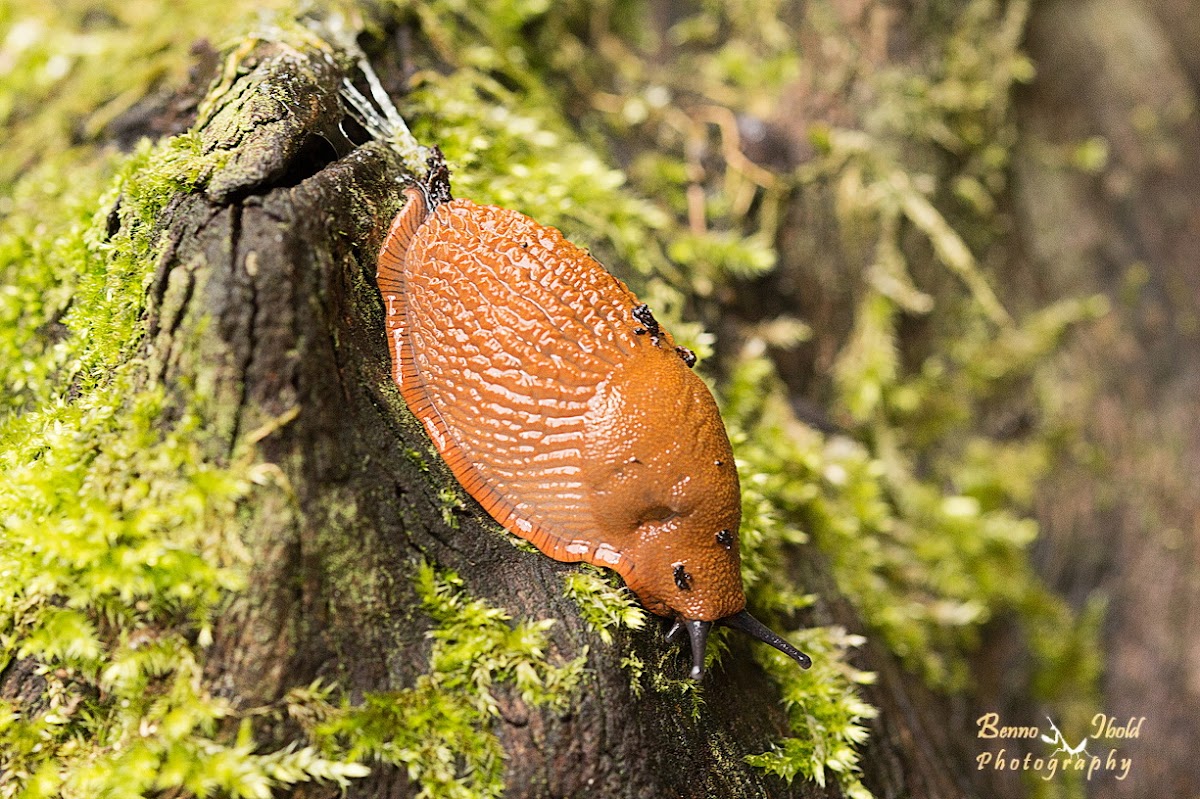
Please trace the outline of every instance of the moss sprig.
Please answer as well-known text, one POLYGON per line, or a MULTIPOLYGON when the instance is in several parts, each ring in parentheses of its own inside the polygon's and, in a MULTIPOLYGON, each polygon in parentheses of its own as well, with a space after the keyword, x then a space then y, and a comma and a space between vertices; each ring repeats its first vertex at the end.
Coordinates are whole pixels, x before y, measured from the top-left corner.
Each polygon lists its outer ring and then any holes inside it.
POLYGON ((439 571, 426 562, 417 567, 415 580, 423 608, 434 621, 429 669, 411 689, 368 695, 362 703, 325 712, 326 719, 314 727, 313 735, 330 758, 374 761, 404 768, 408 778, 421 787, 418 797, 461 799, 502 796, 504 751, 491 729, 510 690, 527 705, 565 708, 580 679, 586 654, 559 665, 551 665, 547 633, 554 619, 513 623, 508 612, 467 596, 462 579, 452 571, 439 571))

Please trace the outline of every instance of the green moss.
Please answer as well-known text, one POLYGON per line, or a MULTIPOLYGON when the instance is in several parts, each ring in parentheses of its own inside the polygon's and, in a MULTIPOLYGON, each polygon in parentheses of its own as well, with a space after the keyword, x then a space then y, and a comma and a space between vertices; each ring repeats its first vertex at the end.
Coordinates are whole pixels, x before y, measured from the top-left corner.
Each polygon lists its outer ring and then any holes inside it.
POLYGON ((447 485, 438 491, 438 498, 442 511, 442 519, 449 528, 457 530, 459 525, 458 513, 465 509, 462 490, 456 485, 447 485))
MULTIPOLYGON (((622 587, 615 573, 582 563, 577 570, 564 575, 565 595, 578 603, 580 616, 606 646, 614 643, 614 631, 621 629, 642 630, 650 616, 627 588, 622 587)), ((646 668, 641 658, 631 653, 621 658, 621 664, 629 676, 631 687, 635 695, 640 695, 644 689, 643 680, 646 668)))
MULTIPOLYGON (((29 260, 29 273, 70 287, 74 299, 64 319, 64 340, 39 353, 16 334, 31 360, 52 364, 38 399, 0 425, 0 459, 7 477, 0 487, 4 571, 0 571, 0 669, 17 660, 34 665, 44 685, 39 702, 5 703, 0 719, 0 796, 132 796, 175 788, 234 796, 266 796, 271 785, 321 777, 342 781, 362 771, 360 767, 324 761, 311 750, 261 751, 252 740, 219 738, 218 729, 236 715, 234 703, 213 695, 202 681, 202 653, 212 640, 212 623, 226 596, 246 586, 249 556, 242 545, 238 508, 269 488, 254 485, 250 463, 222 469, 206 461, 202 448, 204 419, 191 409, 167 427, 165 399, 160 387, 144 385, 134 353, 143 332, 141 320, 146 287, 160 244, 155 224, 166 202, 207 173, 193 138, 182 137, 126 159, 108 193, 90 196, 95 215, 86 227, 75 217, 49 217, 62 228, 49 250, 19 249, 25 258, 46 252, 45 261, 29 260), (108 217, 117 196, 119 227, 110 237, 108 217)), ((23 223, 18 219, 6 225, 8 235, 23 223)), ((8 263, 5 273, 26 265, 8 263)))
POLYGON ((78 169, 70 159, 60 159, 37 168, 0 201, 6 208, 0 227, 0 384, 5 388, 0 396, 0 420, 46 395, 71 358, 68 348, 61 344, 62 332, 61 320, 71 302, 84 244, 80 231, 89 226, 95 213, 97 197, 111 177, 111 168, 103 164, 91 169, 78 169), (58 208, 57 216, 47 219, 46 208, 58 208))
MULTIPOLYGON (((749 358, 738 367, 726 388, 724 413, 734 445, 743 484, 743 575, 755 614, 782 631, 787 639, 814 659, 812 670, 797 670, 794 662, 770 647, 755 647, 755 656, 779 686, 793 732, 765 753, 746 755, 747 762, 790 780, 798 776, 823 784, 834 778, 849 796, 869 796, 860 783, 857 748, 867 738, 864 723, 876 714, 858 695, 856 686, 873 680, 873 676, 848 665, 849 651, 863 641, 836 627, 817 627, 788 633, 775 619, 786 617, 812 603, 814 597, 800 593, 785 577, 790 545, 804 542, 808 537, 786 519, 797 518, 797 508, 818 500, 823 492, 810 470, 818 467, 827 455, 821 437, 795 421, 768 362, 749 358)), ((870 508, 856 506, 843 508, 849 524, 870 508)), ((876 490, 877 474, 867 475, 859 489, 876 490)))
POLYGON ((583 565, 576 571, 564 575, 567 596, 579 603, 581 617, 606 645, 613 643, 613 630, 623 627, 636 630, 644 628, 648 617, 647 612, 638 604, 629 591, 618 586, 611 572, 605 572, 595 567, 583 565))
POLYGON ((225 4, 218 9, 200 0, 166 3, 155 0, 98 3, 91 0, 63 0, 48 6, 0 0, 0 122, 0 141, 4 141, 5 157, 0 164, 0 193, 6 192, 30 168, 63 158, 88 159, 95 143, 104 137, 106 127, 159 90, 171 91, 183 85, 194 60, 189 50, 197 40, 220 41, 232 29, 241 28, 254 14, 284 5, 286 0, 225 4))
POLYGON ((645 689, 646 664, 640 657, 633 653, 629 653, 621 658, 620 665, 628 674, 631 691, 635 697, 641 697, 645 689))
MULTIPOLYGON (((977 255, 999 244, 1005 221, 999 213, 1010 149, 1016 135, 1009 109, 1011 88, 1033 75, 1018 47, 1028 4, 975 0, 930 29, 929 62, 874 71, 862 60, 855 67, 883 99, 860 130, 822 130, 823 157, 808 168, 803 179, 836 188, 838 222, 875 243, 865 262, 865 284, 853 328, 835 363, 836 408, 865 445, 815 440, 805 480, 823 487, 815 497, 793 506, 831 561, 839 584, 896 653, 937 688, 963 689, 971 681, 963 655, 975 647, 984 622, 1015 613, 1030 630, 1053 627, 1064 641, 1080 633, 1064 603, 1049 594, 1033 574, 1026 551, 1038 531, 1026 515, 1036 482, 1047 468, 1057 432, 1049 425, 1023 437, 996 438, 981 431, 980 420, 992 402, 1023 406, 1035 417, 1046 415, 1045 395, 1027 390, 1045 379, 1045 365, 1071 327, 1106 312, 1102 302, 1070 299, 1014 320, 1001 304, 977 255), (922 235, 931 259, 960 279, 964 293, 921 291, 901 243, 907 231, 922 235), (900 340, 896 327, 901 314, 928 317, 933 339, 921 350, 900 340)), ((1058 695, 1088 696, 1090 670, 1083 669, 1077 682, 1059 684, 1058 695)), ((1058 671, 1048 660, 1036 667, 1058 671)))
POLYGON ((425 562, 417 570, 416 583, 423 607, 434 621, 429 672, 419 678, 413 688, 386 694, 368 695, 360 705, 344 704, 336 710, 325 702, 328 693, 301 695, 293 700, 303 713, 317 718, 310 731, 327 756, 339 760, 371 760, 400 767, 421 789, 417 796, 469 799, 502 796, 504 752, 490 727, 499 714, 500 691, 512 691, 527 705, 566 708, 581 676, 586 654, 557 667, 549 663, 546 633, 555 620, 523 622, 513 626, 507 612, 466 596, 461 579, 453 572, 439 572, 425 562))
MULTIPOLYGON (((1028 391, 1046 380, 1046 364, 1069 328, 1106 312, 1102 301, 1068 300, 1014 321, 991 288, 977 253, 995 245, 1003 224, 997 212, 1014 131, 1006 108, 1011 87, 1031 74, 1017 48, 1026 6, 978 0, 952 16, 945 30, 933 29, 936 63, 874 72, 864 59, 855 64, 861 80, 883 98, 861 130, 819 129, 816 139, 823 155, 803 170, 801 180, 835 192, 837 221, 846 230, 848 253, 865 252, 863 286, 852 329, 835 362, 833 410, 856 438, 823 436, 795 422, 768 365, 742 362, 727 392, 728 415, 740 429, 737 453, 776 511, 798 521, 827 556, 840 590, 854 602, 871 628, 910 668, 941 690, 964 690, 972 684, 966 655, 977 647, 984 623, 1003 618, 1017 621, 1035 658, 1031 690, 1072 718, 1092 700, 1096 684, 1096 609, 1080 624, 1063 600, 1042 587, 1029 564, 1028 548, 1038 531, 1026 514, 1036 481, 1048 465, 1058 432, 1050 425, 1024 437, 999 439, 982 432, 980 420, 991 402, 1033 404, 1032 414, 1049 414, 1048 394, 1028 391), (922 291, 913 275, 924 265, 910 262, 912 232, 924 238, 925 256, 954 275, 964 291, 922 291), (923 351, 900 339, 896 325, 901 314, 929 317, 933 340, 923 351)), ((780 774, 813 774, 813 738, 805 733, 753 761, 780 774)), ((796 675, 776 674, 789 693, 796 675)))
POLYGON ((758 660, 780 684, 782 697, 794 734, 766 752, 746 757, 747 762, 790 781, 799 775, 824 787, 831 778, 836 779, 847 796, 862 799, 871 795, 859 782, 858 747, 867 740, 868 731, 862 724, 876 715, 875 709, 856 698, 851 686, 873 681, 873 675, 853 669, 845 662, 850 649, 863 643, 862 639, 835 628, 809 629, 792 636, 790 640, 813 657, 813 669, 800 671, 788 657, 774 650, 765 650, 758 660))

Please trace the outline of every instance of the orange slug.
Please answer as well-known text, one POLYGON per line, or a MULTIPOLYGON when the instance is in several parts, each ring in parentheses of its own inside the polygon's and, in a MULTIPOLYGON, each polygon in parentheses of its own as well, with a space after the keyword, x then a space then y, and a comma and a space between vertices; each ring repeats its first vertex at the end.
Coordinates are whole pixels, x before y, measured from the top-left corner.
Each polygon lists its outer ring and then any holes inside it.
POLYGON ((379 255, 377 278, 385 308, 387 338, 395 383, 461 485, 503 526, 558 561, 590 563, 615 569, 648 610, 675 620, 669 639, 686 629, 692 642, 693 678, 701 678, 707 634, 714 621, 742 629, 809 666, 809 658, 755 620, 745 609, 738 544, 740 493, 733 453, 715 402, 706 385, 690 370, 696 356, 680 346, 626 286, 560 233, 512 210, 451 199, 448 169, 435 149, 426 182, 405 189, 407 203, 394 220, 379 255))

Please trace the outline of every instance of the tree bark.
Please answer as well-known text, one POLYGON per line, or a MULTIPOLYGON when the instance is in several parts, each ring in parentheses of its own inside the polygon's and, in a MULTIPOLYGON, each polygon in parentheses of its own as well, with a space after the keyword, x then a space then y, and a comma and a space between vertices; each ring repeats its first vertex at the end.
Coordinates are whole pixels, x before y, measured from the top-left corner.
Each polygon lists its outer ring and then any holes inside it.
MULTIPOLYGON (((337 92, 343 75, 324 54, 264 43, 244 58, 235 83, 225 89, 199 129, 206 151, 228 155, 203 192, 180 193, 159 220, 167 243, 149 292, 146 381, 166 385, 181 410, 199 401, 209 417, 204 443, 216 463, 253 447, 268 476, 289 490, 247 511, 254 580, 220 618, 206 668, 213 687, 245 708, 268 703, 319 678, 342 687, 349 697, 410 686, 428 666, 427 620, 411 582, 420 559, 460 573, 470 593, 523 618, 553 618, 552 654, 567 660, 587 649, 587 679, 566 713, 525 706, 516 695, 502 696, 497 732, 507 755, 507 797, 807 797, 839 795, 801 780, 790 785, 747 766, 743 759, 787 733, 786 719, 771 683, 749 657, 747 642, 735 641, 724 670, 708 677, 699 718, 652 689, 636 697, 619 660, 630 650, 652 664, 670 650, 656 625, 637 633, 619 632, 614 646, 600 645, 563 591, 562 575, 575 567, 514 547, 472 500, 447 523, 439 491, 454 481, 392 384, 374 275, 376 250, 399 203, 401 167, 397 157, 379 142, 350 147, 337 130, 344 114, 337 92)), ((882 647, 867 646, 862 665, 883 675, 867 698, 883 709, 865 760, 866 784, 879 797, 958 797, 994 795, 950 738, 945 701, 916 686, 882 647)), ((823 596, 806 621, 863 628, 813 551, 795 551, 795 574, 823 596)), ((351 797, 401 797, 417 792, 400 770, 377 768, 371 778, 351 784, 351 797)), ((296 796, 337 795, 311 786, 296 790, 296 796)), ((687 658, 671 654, 682 675, 687 658)))
POLYGON ((1200 383, 1200 269, 1195 255, 1200 249, 1200 87, 1195 8, 1176 1, 1093 0, 1036 4, 1027 42, 1040 76, 1022 96, 1016 195, 1024 248, 1042 276, 1047 296, 1096 290, 1112 297, 1113 314, 1070 351, 1061 388, 1079 422, 1081 444, 1042 489, 1038 511, 1045 533, 1037 554, 1050 582, 1081 606, 1093 595, 1106 598, 1109 610, 1105 630, 1104 712, 1120 724, 1146 717, 1139 738, 1112 742, 1134 761, 1128 779, 1092 785, 1097 796, 1197 795, 1200 785, 1193 752, 1200 735, 1200 649, 1200 489, 1195 477, 1200 459, 1196 398, 1200 383), (1064 155, 1094 136, 1106 144, 1108 161, 1092 174, 1066 167, 1064 155))

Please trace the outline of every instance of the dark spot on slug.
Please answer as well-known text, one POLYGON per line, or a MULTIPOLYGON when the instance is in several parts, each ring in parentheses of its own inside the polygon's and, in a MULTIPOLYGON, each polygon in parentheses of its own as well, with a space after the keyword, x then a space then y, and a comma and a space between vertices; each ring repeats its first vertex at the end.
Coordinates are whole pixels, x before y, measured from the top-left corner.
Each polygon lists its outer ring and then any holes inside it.
POLYGON ((651 337, 651 342, 653 346, 658 346, 660 340, 661 328, 650 309, 648 305, 643 303, 633 308, 632 313, 634 319, 643 325, 645 329, 637 329, 634 333, 642 334, 648 332, 651 337))
POLYGON ((693 368, 697 360, 695 353, 688 348, 680 346, 676 346, 676 352, 689 368, 693 368))
POLYGON ((722 529, 716 533, 716 541, 724 548, 728 550, 732 548, 734 541, 734 534, 728 529, 722 529))
POLYGON ((719 467, 723 466, 724 461, 717 459, 719 460, 715 460, 715 466, 719 467))
POLYGON ((691 587, 692 577, 686 570, 682 562, 673 564, 673 575, 675 583, 680 590, 690 590, 691 587))

